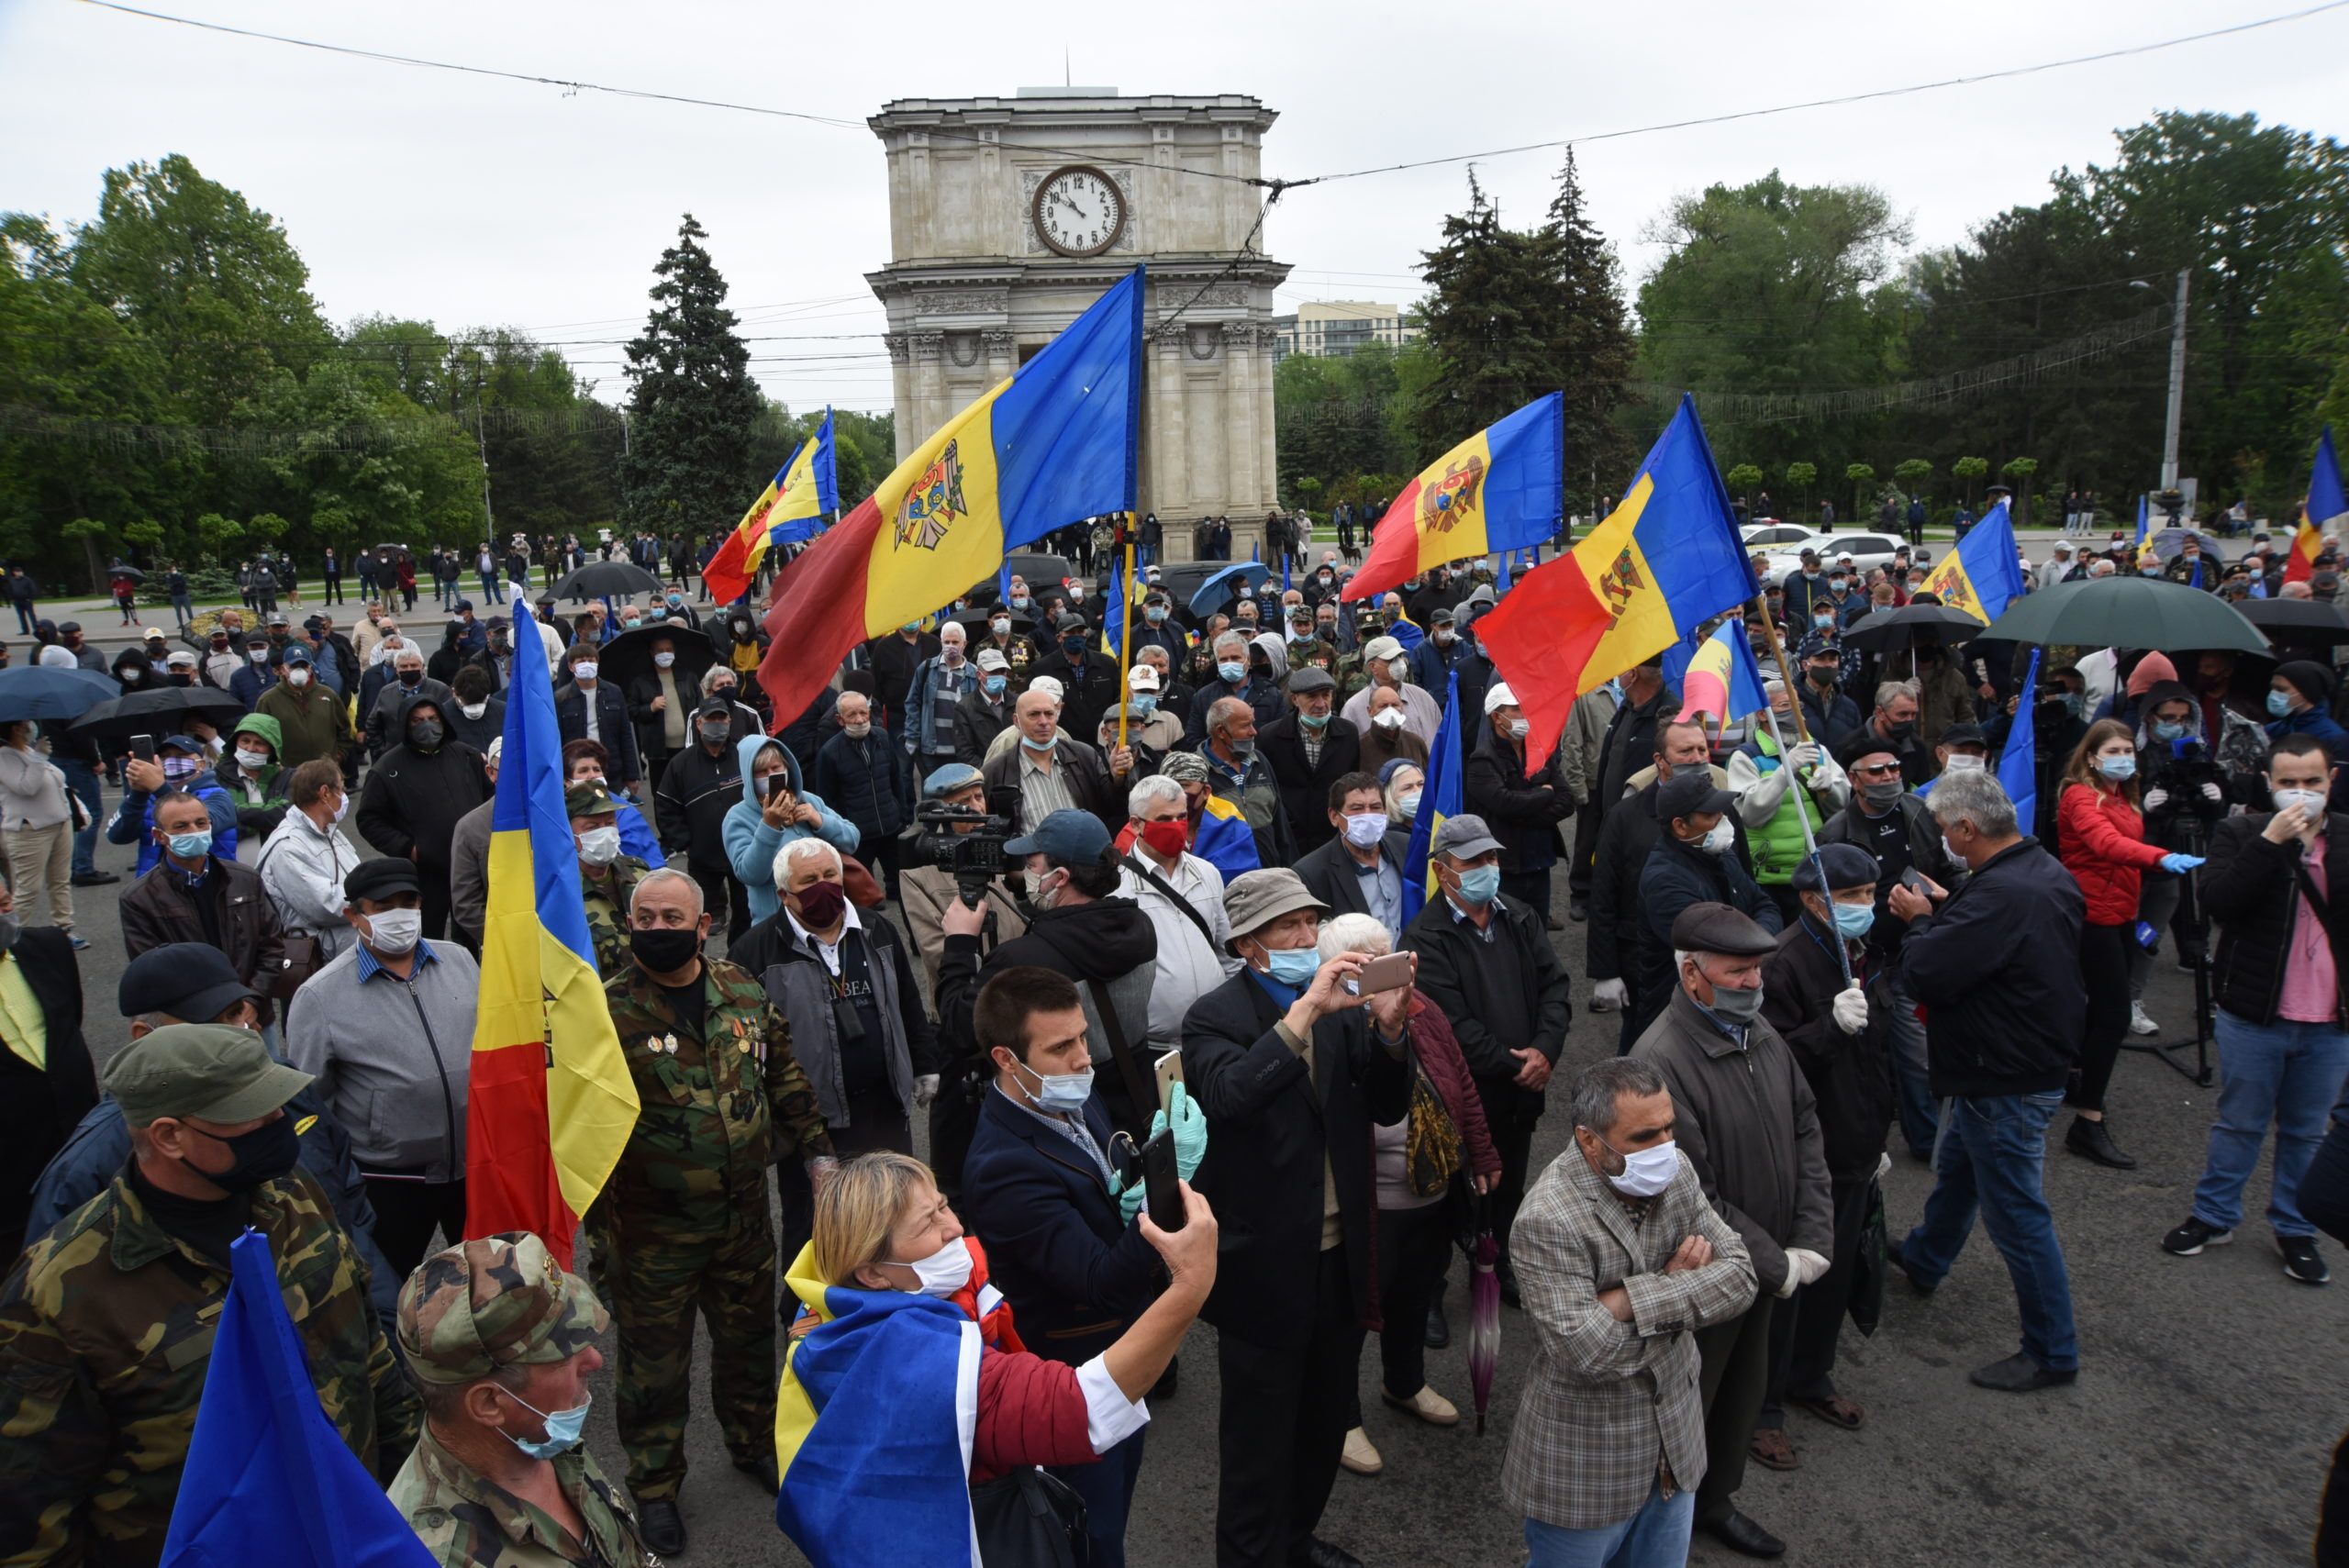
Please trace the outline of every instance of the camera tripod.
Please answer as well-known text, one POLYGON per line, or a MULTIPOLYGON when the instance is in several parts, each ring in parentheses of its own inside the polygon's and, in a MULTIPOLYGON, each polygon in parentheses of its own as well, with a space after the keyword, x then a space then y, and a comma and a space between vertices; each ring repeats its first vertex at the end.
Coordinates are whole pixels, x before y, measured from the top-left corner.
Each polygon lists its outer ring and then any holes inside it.
MULTIPOLYGON (((2195 995, 2193 1034, 2188 1040, 2135 1042, 2124 1036, 2123 1050, 2148 1052, 2199 1086, 2210 1087, 2214 1081, 2210 1057, 2213 1005, 2210 964, 2210 931, 2199 903, 2195 871, 2183 873, 2179 906, 2172 926, 2192 930, 2197 938, 2192 966, 2195 995), (2195 1054, 2195 1065, 2190 1069, 2179 1056, 2190 1047, 2195 1054)), ((2204 826, 2198 817, 2188 822, 2188 853, 2201 857, 2207 846, 2204 826)))

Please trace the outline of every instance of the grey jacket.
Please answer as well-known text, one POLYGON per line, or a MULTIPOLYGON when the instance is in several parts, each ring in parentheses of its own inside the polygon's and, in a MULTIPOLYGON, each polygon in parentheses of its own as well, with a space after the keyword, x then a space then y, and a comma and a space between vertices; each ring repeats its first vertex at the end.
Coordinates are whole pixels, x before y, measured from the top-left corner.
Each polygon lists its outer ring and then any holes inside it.
POLYGON ((1674 1098, 1676 1144, 1697 1173, 1706 1197, 1745 1243, 1760 1288, 1776 1294, 1787 1278, 1787 1248, 1801 1248, 1829 1258, 1834 1254, 1831 1184, 1814 1095, 1789 1048, 1768 1023, 1758 1018, 1746 1029, 1743 1048, 1736 1045, 1677 984, 1667 1006, 1631 1049, 1663 1073, 1674 1098))
POLYGON ((289 1017, 285 1052, 292 1065, 315 1076, 315 1090, 351 1137, 354 1157, 365 1171, 417 1172, 427 1183, 451 1183, 464 1178, 467 1089, 480 978, 476 962, 456 943, 427 940, 418 943, 433 954, 406 983, 385 972, 362 984, 357 963, 364 949, 355 944, 302 985, 289 1017))
POLYGON ((453 831, 450 851, 451 877, 451 916, 461 934, 478 942, 483 935, 486 897, 486 868, 495 802, 494 796, 460 819, 453 831))
POLYGON ((344 880, 361 858, 338 824, 321 833, 313 821, 299 808, 290 808, 262 846, 253 866, 283 927, 290 933, 313 935, 319 941, 321 952, 331 959, 355 944, 356 934, 342 913, 345 906, 344 880))
MULTIPOLYGON (((768 961, 758 973, 770 1000, 785 1016, 790 1027, 794 1051, 813 1089, 826 1125, 838 1129, 851 1125, 843 1087, 839 1034, 827 966, 806 944, 796 942, 788 911, 779 911, 773 922, 773 941, 765 944, 768 961)), ((913 1081, 918 1073, 936 1071, 927 1063, 929 1041, 919 1042, 925 1063, 916 1066, 915 1044, 906 1026, 904 1006, 912 977, 901 938, 876 911, 858 917, 875 1006, 882 1027, 882 1044, 890 1087, 910 1120, 913 1110, 913 1081)))

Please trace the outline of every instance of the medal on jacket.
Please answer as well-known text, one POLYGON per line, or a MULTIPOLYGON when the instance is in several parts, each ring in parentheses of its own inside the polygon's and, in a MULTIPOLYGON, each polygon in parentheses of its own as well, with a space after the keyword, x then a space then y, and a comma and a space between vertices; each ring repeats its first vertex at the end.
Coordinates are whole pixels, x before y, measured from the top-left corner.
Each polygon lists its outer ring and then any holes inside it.
POLYGON ((673 1033, 662 1037, 656 1043, 656 1048, 673 1057, 678 1051, 678 1040, 673 1033))

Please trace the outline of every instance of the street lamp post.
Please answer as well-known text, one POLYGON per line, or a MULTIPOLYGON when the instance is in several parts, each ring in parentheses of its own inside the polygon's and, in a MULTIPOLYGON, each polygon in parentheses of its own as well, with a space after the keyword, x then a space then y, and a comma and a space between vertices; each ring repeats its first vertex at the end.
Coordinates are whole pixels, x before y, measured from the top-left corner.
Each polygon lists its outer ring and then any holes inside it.
MULTIPOLYGON (((2181 268, 2176 276, 2163 460, 2161 473, 2161 490, 2165 493, 2177 492, 2179 483, 2180 446, 2186 357, 2186 339, 2190 269, 2181 268)), ((2151 290, 2154 285, 2146 280, 2134 280, 2130 286, 2151 290)))

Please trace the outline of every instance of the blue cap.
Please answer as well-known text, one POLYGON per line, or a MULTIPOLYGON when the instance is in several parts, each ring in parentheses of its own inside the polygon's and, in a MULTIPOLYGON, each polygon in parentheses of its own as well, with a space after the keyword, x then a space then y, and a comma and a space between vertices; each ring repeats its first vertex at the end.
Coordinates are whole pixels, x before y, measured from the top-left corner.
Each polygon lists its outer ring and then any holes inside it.
POLYGON ((932 772, 923 782, 922 789, 925 799, 938 799, 981 781, 984 776, 979 769, 965 763, 956 762, 942 765, 932 772))
POLYGON ((281 663, 287 665, 308 665, 313 662, 308 650, 296 643, 287 645, 281 658, 281 663))
POLYGON ((1067 864, 1093 863, 1107 859, 1111 842, 1107 828, 1092 814, 1073 808, 1052 812, 1030 831, 1005 844, 1005 854, 1022 857, 1039 853, 1067 864))

